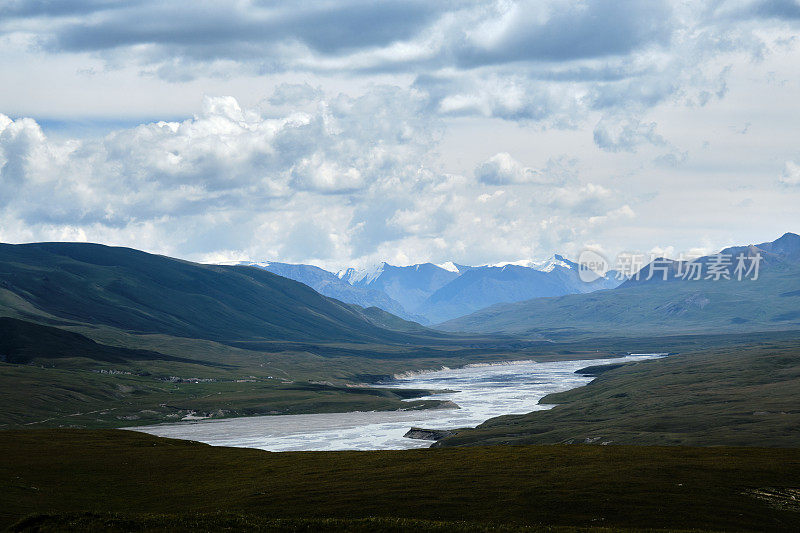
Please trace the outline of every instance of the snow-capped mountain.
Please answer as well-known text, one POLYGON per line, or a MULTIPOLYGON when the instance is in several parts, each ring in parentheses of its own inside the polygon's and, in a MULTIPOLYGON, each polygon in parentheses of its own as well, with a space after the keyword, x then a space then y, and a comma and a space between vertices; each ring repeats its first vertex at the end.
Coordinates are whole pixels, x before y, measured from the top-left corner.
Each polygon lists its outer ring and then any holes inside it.
POLYGON ((427 263, 403 267, 392 266, 385 262, 373 268, 362 270, 348 269, 340 274, 340 278, 347 281, 353 286, 358 287, 375 289, 380 291, 399 303, 411 314, 422 314, 415 311, 431 294, 460 276, 458 268, 448 269, 431 263, 427 263))
POLYGON ((588 292, 616 287, 620 282, 615 280, 612 273, 592 283, 582 282, 578 275, 578 265, 559 254, 544 261, 521 260, 478 266, 468 266, 450 262, 439 264, 427 263, 401 267, 383 263, 364 269, 347 268, 335 274, 314 266, 282 263, 241 263, 265 269, 279 275, 305 283, 324 295, 366 307, 374 306, 404 318, 426 324, 434 324, 462 316, 498 303, 510 303, 538 297, 546 297, 588 292))
POLYGON ((610 276, 599 279, 592 283, 585 283, 578 277, 578 265, 556 254, 545 262, 519 261, 502 263, 470 268, 458 277, 429 296, 415 311, 428 319, 433 324, 456 318, 498 303, 509 303, 541 297, 562 296, 568 294, 590 292, 597 290, 616 287, 619 283, 610 276))
POLYGON ((304 283, 323 295, 337 299, 346 303, 350 303, 365 307, 377 307, 405 319, 419 322, 425 318, 408 313, 402 305, 395 301, 384 292, 368 287, 354 285, 334 274, 318 267, 311 265, 282 263, 276 262, 239 262, 235 264, 258 267, 287 278, 304 283))

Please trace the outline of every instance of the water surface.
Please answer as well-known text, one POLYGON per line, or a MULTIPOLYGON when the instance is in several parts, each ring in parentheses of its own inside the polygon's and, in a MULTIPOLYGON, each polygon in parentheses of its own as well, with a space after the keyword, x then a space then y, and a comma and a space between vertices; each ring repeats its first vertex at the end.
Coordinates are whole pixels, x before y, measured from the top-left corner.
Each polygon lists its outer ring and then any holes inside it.
POLYGON ((402 437, 410 427, 441 429, 474 427, 490 418, 506 414, 522 414, 551 408, 551 405, 539 405, 539 400, 548 394, 567 390, 587 384, 594 378, 575 374, 576 370, 592 365, 613 363, 657 357, 663 354, 640 354, 620 358, 597 360, 564 361, 540 363, 528 361, 450 369, 399 376, 395 381, 377 385, 388 388, 408 388, 458 391, 435 394, 420 399, 450 400, 458 405, 460 409, 450 409, 265 416, 184 422, 134 428, 141 431, 164 437, 194 440, 220 446, 248 447, 274 451, 318 450, 365 450, 418 448, 431 446, 431 442, 402 437))

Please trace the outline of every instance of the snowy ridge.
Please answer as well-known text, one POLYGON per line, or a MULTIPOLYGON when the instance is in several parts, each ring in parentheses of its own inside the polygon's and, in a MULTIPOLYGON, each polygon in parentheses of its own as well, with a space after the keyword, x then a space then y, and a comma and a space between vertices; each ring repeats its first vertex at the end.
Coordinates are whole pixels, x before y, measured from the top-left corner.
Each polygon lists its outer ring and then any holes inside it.
POLYGON ((545 260, 525 259, 473 266, 462 265, 451 261, 400 266, 394 266, 384 262, 365 267, 352 267, 333 272, 309 265, 299 265, 274 262, 230 262, 234 264, 249 264, 306 284, 326 296, 365 307, 377 307, 402 318, 426 325, 438 324, 485 308, 498 303, 508 303, 542 297, 553 297, 613 288, 619 285, 619 280, 601 276, 591 283, 585 283, 578 275, 578 265, 563 256, 556 254, 545 260))
POLYGON ((543 272, 551 272, 557 267, 568 269, 572 269, 572 265, 565 261, 563 257, 559 255, 555 255, 550 258, 543 261, 525 260, 521 260, 510 262, 503 262, 485 265, 486 267, 495 268, 503 268, 507 266, 518 266, 532 269, 543 272))
POLYGON ((460 271, 457 265, 451 261, 446 261, 448 262, 434 265, 442 269, 447 271, 456 273, 460 273, 460 271))
POLYGON ((383 262, 378 265, 371 268, 361 269, 349 268, 341 270, 337 273, 338 277, 352 285, 359 283, 369 285, 379 277, 382 273, 387 264, 383 262))

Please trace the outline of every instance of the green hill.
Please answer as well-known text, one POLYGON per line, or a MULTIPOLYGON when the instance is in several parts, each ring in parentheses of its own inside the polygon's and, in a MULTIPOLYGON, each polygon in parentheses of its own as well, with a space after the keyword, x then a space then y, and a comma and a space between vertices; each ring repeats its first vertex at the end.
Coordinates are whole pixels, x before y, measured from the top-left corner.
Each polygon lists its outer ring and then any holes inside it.
POLYGON ((543 397, 540 403, 556 406, 549 410, 493 418, 472 429, 464 429, 436 444, 443 446, 508 444, 541 444, 574 443, 643 445, 799 447, 800 443, 800 411, 797 407, 797 395, 800 390, 800 332, 787 332, 750 340, 741 345, 691 351, 656 360, 641 361, 615 368, 613 364, 605 371, 595 366, 596 380, 585 386, 543 397))
MULTIPOLYGON (((659 279, 629 281, 617 289, 553 298, 540 298, 512 304, 497 305, 437 326, 445 330, 544 336, 556 338, 560 335, 648 335, 670 333, 742 332, 797 329, 800 324, 800 265, 793 247, 775 245, 796 242, 800 237, 789 233, 774 243, 766 243, 748 249, 765 252, 758 279, 703 280, 693 281, 676 278, 672 273, 666 281, 659 279)), ((669 265, 673 273, 678 266, 673 262, 669 265)), ((702 258, 699 263, 707 263, 709 258, 702 258)), ((725 250, 730 253, 741 249, 725 250)))
MULTIPOLYGON (((324 297, 305 285, 256 268, 227 266, 203 265, 128 249, 81 243, 40 243, 21 245, 0 245, 0 316, 9 316, 58 325, 81 324, 101 325, 136 333, 162 334, 228 343, 244 341, 376 342, 387 343, 410 342, 409 334, 378 326, 361 308, 324 297)), ((416 332, 432 339, 443 335, 419 328, 416 332)), ((381 324, 392 322, 382 317, 381 324)))
POLYGON ((84 358, 105 363, 127 363, 135 361, 146 361, 157 360, 174 362, 197 363, 197 361, 169 356, 150 350, 136 350, 99 344, 80 334, 52 327, 45 326, 3 316, 0 320, 0 362, 15 364, 27 364, 37 361, 74 358, 84 358))

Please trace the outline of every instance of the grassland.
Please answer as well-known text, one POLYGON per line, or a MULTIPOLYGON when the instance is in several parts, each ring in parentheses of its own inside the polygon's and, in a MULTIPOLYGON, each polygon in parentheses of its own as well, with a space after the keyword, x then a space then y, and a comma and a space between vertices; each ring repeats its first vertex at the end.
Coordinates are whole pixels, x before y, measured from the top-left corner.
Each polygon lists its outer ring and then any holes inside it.
POLYGON ((428 394, 422 390, 405 390, 339 386, 325 383, 303 382, 286 382, 276 379, 221 380, 208 382, 186 380, 174 382, 148 376, 118 374, 112 375, 80 370, 63 370, 16 365, 0 364, 0 429, 19 427, 122 427, 176 421, 188 415, 222 418, 240 416, 384 410, 435 408, 440 402, 433 400, 403 402, 402 400, 428 394))
POLYGON ((442 441, 439 445, 514 444, 538 444, 582 442, 649 445, 656 444, 683 445, 731 445, 800 447, 800 337, 768 337, 738 345, 702 349, 671 356, 665 359, 640 362, 602 372, 590 385, 542 398, 541 404, 558 404, 551 410, 491 419, 474 429, 466 429, 442 441))
POLYGON ((800 515, 796 503, 784 495, 797 488, 800 477, 800 449, 783 449, 592 446, 501 446, 374 452, 298 452, 278 453, 210 446, 118 430, 64 430, 0 431, 0 527, 9 526, 29 515, 50 515, 29 520, 30 531, 39 525, 60 528, 72 524, 79 529, 116 524, 119 530, 173 530, 216 529, 227 523, 233 531, 251 529, 309 531, 324 529, 366 530, 378 523, 399 530, 408 525, 423 531, 482 531, 492 524, 541 531, 548 527, 658 530, 795 531, 800 515))
MULTIPOLYGON (((32 331, 23 322, 22 350, 7 354, 26 358, 27 364, 0 364, 0 429, 40 427, 124 427, 174 421, 190 413, 214 417, 382 410, 435 407, 439 402, 403 402, 411 393, 360 388, 355 386, 406 371, 511 359, 551 360, 604 358, 627 352, 663 351, 700 352, 714 346, 730 347, 742 343, 783 342, 800 336, 796 333, 638 338, 612 338, 575 341, 507 341, 457 347, 442 347, 333 344, 328 347, 338 354, 319 354, 314 347, 287 344, 273 351, 249 350, 207 340, 136 334, 105 327, 70 327, 71 331, 91 336, 97 343, 51 328, 37 326, 32 331)), ((4 338, 6 349, 14 344, 4 338)))

